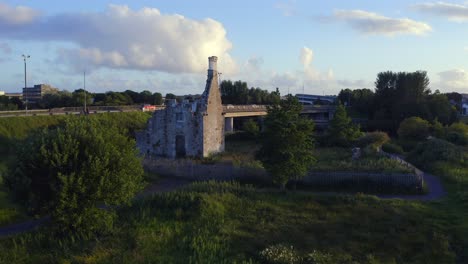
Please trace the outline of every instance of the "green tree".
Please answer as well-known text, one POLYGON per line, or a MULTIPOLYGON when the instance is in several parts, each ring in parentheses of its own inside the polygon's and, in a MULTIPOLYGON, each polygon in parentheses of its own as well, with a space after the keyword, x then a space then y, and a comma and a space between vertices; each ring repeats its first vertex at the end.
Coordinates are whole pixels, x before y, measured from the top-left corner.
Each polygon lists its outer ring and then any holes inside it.
POLYGON ((171 93, 167 93, 165 97, 166 100, 173 99, 177 99, 177 96, 171 93))
POLYGON ((411 118, 407 118, 401 122, 397 132, 399 137, 403 139, 412 140, 425 140, 429 135, 430 127, 430 123, 427 121, 419 117, 409 117, 411 118))
POLYGON ((468 125, 460 122, 453 123, 453 124, 447 128, 447 140, 455 144, 460 145, 468 145, 468 125))
POLYGON ((85 92, 86 94, 86 103, 87 105, 91 105, 92 101, 92 94, 87 91, 86 91, 83 89, 77 89, 72 93, 72 97, 73 105, 77 107, 79 107, 84 106, 85 98, 85 92))
POLYGON ((363 134, 360 130, 359 126, 352 123, 352 119, 348 116, 345 107, 341 104, 339 104, 326 132, 326 136, 327 142, 330 145, 345 147, 351 146, 357 139, 363 135, 363 134))
POLYGON ((17 198, 25 204, 32 213, 50 214, 58 231, 90 234, 105 230, 111 226, 114 214, 110 208, 104 210, 97 208, 98 202, 113 206, 129 202, 142 187, 143 171, 140 159, 138 158, 134 140, 127 138, 115 126, 103 126, 99 120, 83 117, 70 117, 65 120, 63 124, 55 128, 32 134, 18 149, 17 164, 5 181, 17 198))
POLYGON ((154 102, 152 102, 156 105, 162 105, 163 103, 163 98, 161 93, 156 92, 156 93, 153 94, 154 102))
POLYGON ((251 118, 249 118, 245 123, 244 121, 243 127, 244 131, 248 133, 249 136, 253 138, 257 138, 260 132, 260 130, 259 126, 257 122, 251 118))
POLYGON ((299 116, 302 107, 296 98, 290 95, 279 103, 268 107, 268 113, 264 121, 265 127, 264 134, 261 139, 261 147, 257 155, 272 178, 273 183, 279 185, 283 190, 288 180, 296 180, 304 177, 315 160, 312 153, 313 145, 313 135, 314 125, 311 120, 299 116))
POLYGON ((150 91, 146 90, 143 91, 139 93, 141 94, 139 94, 141 98, 142 102, 142 103, 149 104, 150 104, 154 102, 154 98, 152 93, 150 91))

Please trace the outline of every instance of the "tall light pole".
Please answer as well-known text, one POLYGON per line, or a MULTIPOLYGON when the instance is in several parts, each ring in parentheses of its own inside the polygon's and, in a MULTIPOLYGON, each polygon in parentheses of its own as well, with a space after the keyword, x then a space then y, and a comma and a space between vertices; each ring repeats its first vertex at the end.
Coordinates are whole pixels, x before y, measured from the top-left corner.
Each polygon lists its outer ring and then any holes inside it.
MULTIPOLYGON (((25 91, 27 91, 27 74, 26 76, 27 71, 25 70, 27 70, 26 65, 27 63, 26 62, 29 57, 30 59, 30 55, 28 55, 22 54, 22 56, 24 60, 24 75, 25 91)), ((28 106, 28 100, 27 98, 25 99, 26 105, 26 112, 27 114, 28 106)), ((23 95, 24 97, 24 94, 23 95)))
POLYGON ((87 112, 86 105, 87 104, 86 100, 87 102, 86 95, 86 72, 85 70, 83 76, 83 80, 84 96, 84 113, 86 116, 87 112))

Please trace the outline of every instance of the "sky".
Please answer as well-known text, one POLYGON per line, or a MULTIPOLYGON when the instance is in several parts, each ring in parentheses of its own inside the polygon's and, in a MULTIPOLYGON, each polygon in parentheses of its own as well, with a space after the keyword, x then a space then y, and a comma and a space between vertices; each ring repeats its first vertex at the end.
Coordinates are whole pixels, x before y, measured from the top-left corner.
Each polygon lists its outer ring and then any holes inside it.
POLYGON ((272 91, 278 86, 281 93, 337 94, 341 89, 373 88, 376 75, 383 71, 427 71, 432 91, 468 93, 468 1, 418 1, 398 0, 384 1, 366 0, 320 1, 304 0, 208 1, 166 0, 124 1, 83 0, 79 1, 47 0, 40 1, 14 0, 0 1, 0 90, 19 93, 24 85, 24 63, 22 54, 31 55, 27 60, 27 85, 46 83, 63 90, 73 90, 83 88, 86 71, 86 89, 95 92, 134 90, 176 94, 178 95, 203 93, 209 56, 218 56, 218 69, 221 80, 243 80, 251 87, 258 87, 272 91))

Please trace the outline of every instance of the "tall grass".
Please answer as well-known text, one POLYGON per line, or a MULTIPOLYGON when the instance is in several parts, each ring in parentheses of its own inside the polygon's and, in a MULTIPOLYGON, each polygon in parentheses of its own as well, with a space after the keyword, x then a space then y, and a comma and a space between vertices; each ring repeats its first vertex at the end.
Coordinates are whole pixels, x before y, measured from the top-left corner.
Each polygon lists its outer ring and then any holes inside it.
MULTIPOLYGON (((54 240, 49 237, 46 229, 33 234, 27 234, 7 239, 0 240, 0 262, 13 263, 77 262, 86 263, 264 263, 265 258, 261 252, 276 245, 289 245, 294 248, 294 259, 323 259, 362 263, 453 263, 455 256, 450 234, 442 227, 435 224, 431 217, 433 213, 429 206, 420 203, 399 201, 384 201, 371 196, 319 196, 302 193, 284 193, 260 191, 234 183, 210 183, 196 183, 191 187, 174 193, 158 194, 136 202, 132 205, 119 209, 119 219, 112 233, 104 236, 72 241, 64 238, 54 240)), ((271 259, 282 259, 270 255, 271 259)))

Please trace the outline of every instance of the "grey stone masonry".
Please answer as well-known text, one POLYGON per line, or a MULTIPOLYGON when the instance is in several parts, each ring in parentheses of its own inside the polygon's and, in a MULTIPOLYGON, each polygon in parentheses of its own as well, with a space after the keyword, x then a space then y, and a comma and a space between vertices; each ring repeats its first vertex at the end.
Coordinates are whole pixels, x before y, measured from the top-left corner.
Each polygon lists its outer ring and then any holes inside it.
POLYGON ((208 74, 205 89, 200 99, 190 102, 185 100, 178 104, 175 99, 168 101, 165 109, 155 111, 153 115, 148 122, 148 126, 146 132, 137 134, 137 143, 142 154, 154 156, 161 156, 171 158, 183 157, 187 156, 192 157, 206 157, 212 154, 224 151, 224 122, 223 109, 218 81, 217 62, 217 57, 213 56, 208 58, 209 62, 208 74))

